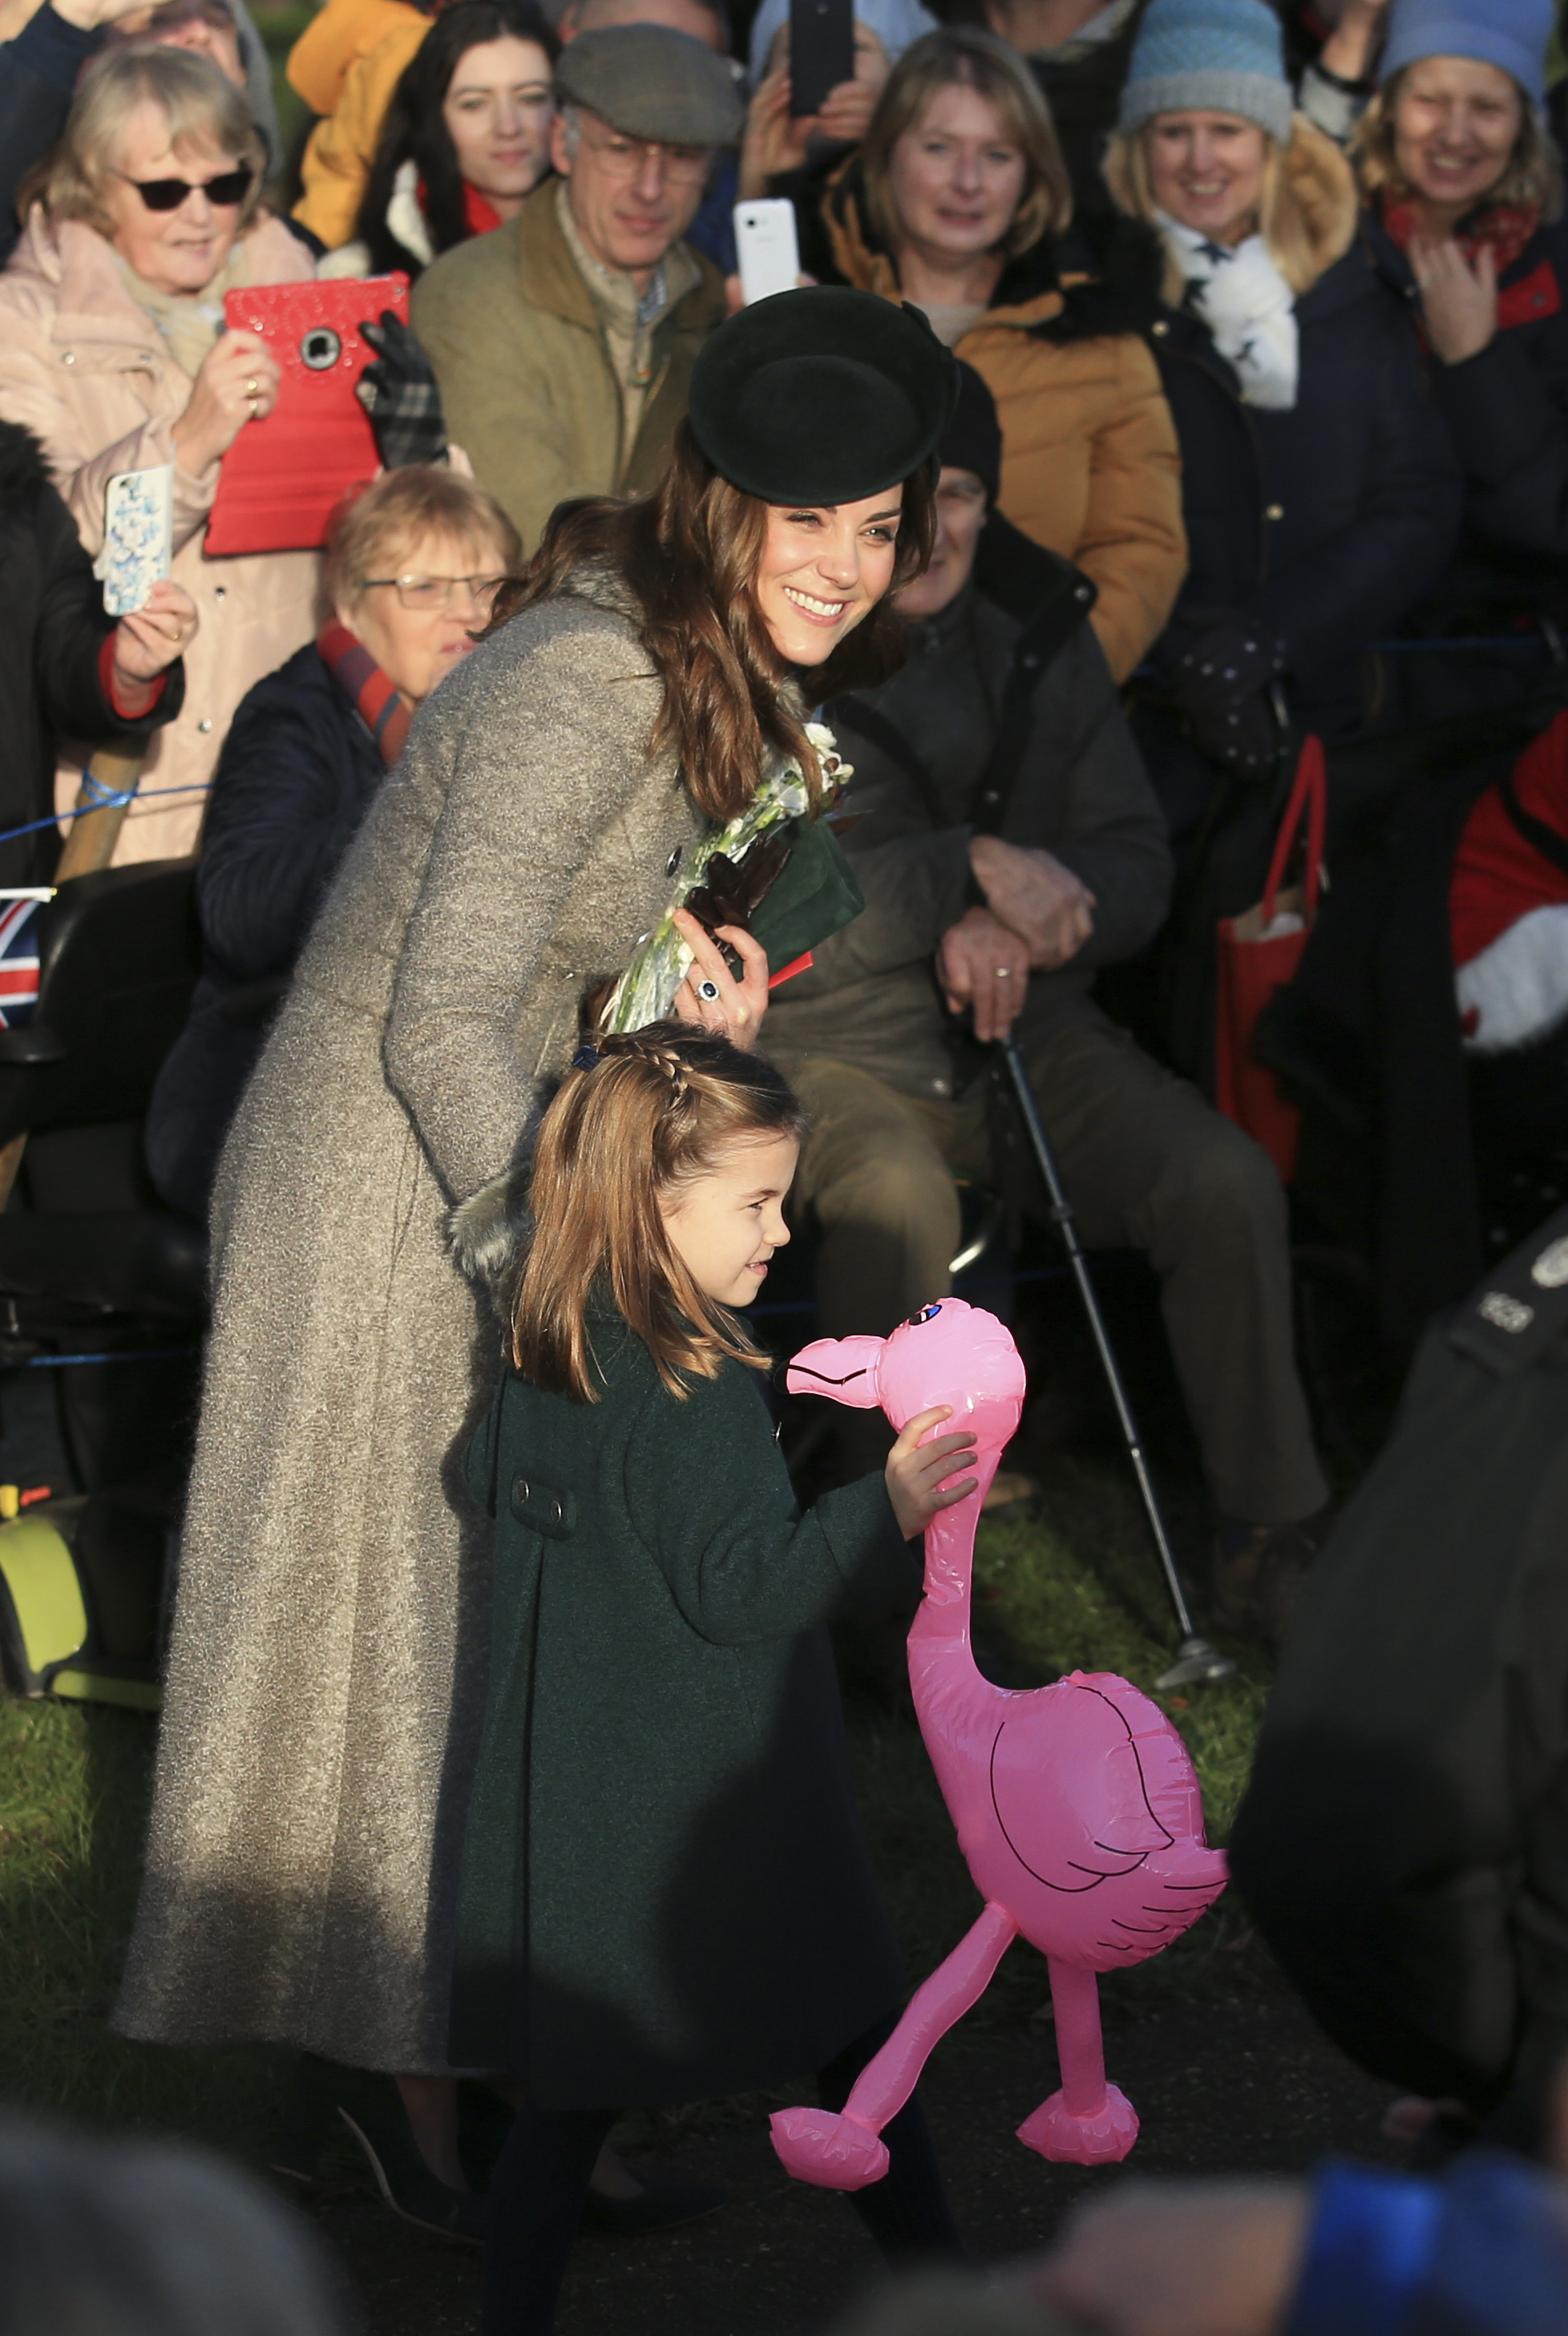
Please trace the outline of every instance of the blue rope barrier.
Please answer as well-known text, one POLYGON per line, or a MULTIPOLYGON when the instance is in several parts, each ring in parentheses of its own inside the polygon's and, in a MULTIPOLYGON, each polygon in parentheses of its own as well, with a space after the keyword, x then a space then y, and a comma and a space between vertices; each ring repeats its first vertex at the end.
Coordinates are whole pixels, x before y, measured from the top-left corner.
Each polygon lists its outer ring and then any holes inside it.
POLYGON ((121 807, 159 797, 209 791, 211 782, 188 784, 182 786, 123 792, 106 791, 88 772, 83 774, 83 786, 95 795, 93 802, 0 832, 1 844, 103 808, 121 807))
POLYGON ((60 1368, 95 1364, 136 1362, 158 1359, 189 1358, 200 1351, 195 1345, 164 1349, 133 1349, 81 1353, 60 1356, 47 1355, 26 1358, 19 1367, 24 1368, 60 1368))

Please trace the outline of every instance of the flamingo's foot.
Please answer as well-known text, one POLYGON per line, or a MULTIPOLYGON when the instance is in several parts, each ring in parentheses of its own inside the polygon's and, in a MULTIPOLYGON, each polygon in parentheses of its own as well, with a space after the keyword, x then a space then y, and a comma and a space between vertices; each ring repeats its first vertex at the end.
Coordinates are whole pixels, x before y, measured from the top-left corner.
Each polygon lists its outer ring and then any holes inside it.
POLYGON ((796 2179, 841 2191, 857 2191, 882 2178, 889 2169, 889 2152, 877 2133, 851 2117, 823 2110, 801 2107, 775 2113, 769 2119, 774 2151, 789 2174, 796 2179))
POLYGON ((1049 2161, 1090 2165, 1120 2162, 1131 2152, 1140 2129, 1136 2111, 1117 2088, 1107 2083, 1102 2107, 1087 2116, 1070 2112, 1060 2091, 1053 2095, 1018 2128, 1018 2138, 1049 2161))

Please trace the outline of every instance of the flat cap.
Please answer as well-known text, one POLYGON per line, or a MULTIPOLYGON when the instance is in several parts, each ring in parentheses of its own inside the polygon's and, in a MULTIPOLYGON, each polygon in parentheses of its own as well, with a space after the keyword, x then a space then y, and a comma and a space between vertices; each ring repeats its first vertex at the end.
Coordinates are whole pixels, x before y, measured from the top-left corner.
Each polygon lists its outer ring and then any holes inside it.
POLYGON ((656 24, 626 24, 584 33, 564 46, 554 73, 557 98, 589 109, 623 134, 668 144, 714 146, 737 140, 745 120, 745 104, 726 61, 694 37, 656 24))
POLYGON ((732 315, 704 344, 692 371, 687 416, 698 446, 719 473, 746 492, 774 503, 833 506, 860 501, 915 474, 934 457, 959 396, 959 365, 919 309, 848 287, 805 287, 773 295, 732 315))

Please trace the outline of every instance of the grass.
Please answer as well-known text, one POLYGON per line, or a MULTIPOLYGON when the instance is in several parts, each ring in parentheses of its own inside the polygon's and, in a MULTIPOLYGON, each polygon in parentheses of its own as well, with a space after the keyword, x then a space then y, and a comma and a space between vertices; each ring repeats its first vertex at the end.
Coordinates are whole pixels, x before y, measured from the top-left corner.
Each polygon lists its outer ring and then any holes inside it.
MULTIPOLYGON (((152 1723, 139 1715, 14 1699, 0 1697, 0 2099, 87 2123, 197 2136, 247 2158, 260 2156, 289 2056, 258 2049, 180 2052, 122 2041, 106 2028, 133 1906, 152 1757, 152 1723)), ((1072 1668, 1117 1670, 1147 1690, 1171 1654, 1136 1504, 1108 1455, 1049 1465, 1045 1522, 982 1527, 976 1574, 976 1642, 984 1667, 1004 1685, 1037 1684, 1072 1668)), ((850 1701, 852 1745, 873 1855, 912 1976, 923 1976, 969 1926, 979 1905, 914 1725, 863 1694, 850 1701)), ((1238 1682, 1159 1698, 1185 1735, 1203 1781, 1212 1837, 1222 1840, 1242 1791, 1265 1687, 1261 1668, 1244 1664, 1238 1682)), ((1232 1952, 1243 1926, 1222 1906, 1164 1956, 1105 1982, 1110 2000, 1234 1988, 1243 1965, 1232 1952)), ((1031 1949, 1016 1947, 972 2020, 1038 2011, 1047 1997, 1044 1962, 1031 1949)))

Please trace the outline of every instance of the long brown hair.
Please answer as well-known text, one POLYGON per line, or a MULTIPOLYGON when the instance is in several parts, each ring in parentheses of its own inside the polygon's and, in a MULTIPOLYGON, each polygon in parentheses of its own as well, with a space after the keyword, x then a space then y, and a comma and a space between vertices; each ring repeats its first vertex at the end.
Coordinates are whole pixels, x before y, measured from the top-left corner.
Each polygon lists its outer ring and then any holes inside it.
MULTIPOLYGON (((566 589, 575 569, 595 566, 619 572, 638 604, 639 637, 665 687, 649 751, 674 746, 693 801, 710 817, 726 821, 747 806, 755 793, 769 743, 799 763, 814 799, 821 778, 801 720, 783 686, 788 671, 773 645, 752 590, 765 541, 768 504, 722 478, 708 462, 683 419, 676 433, 670 468, 654 496, 632 502, 594 498, 558 506, 527 570, 498 598, 494 624, 566 589)), ((905 481, 893 578, 889 592, 811 677, 818 700, 876 685, 896 670, 904 654, 903 627, 891 604, 896 590, 923 570, 934 543, 933 482, 924 470, 905 481)))
POLYGON ((767 1364, 735 1314, 700 1292, 668 1240, 659 1202, 713 1167, 738 1141, 803 1134, 804 1114, 783 1076, 765 1059, 677 1021, 600 1038, 596 1063, 570 1072, 541 1123, 530 1185, 534 1231, 511 1312, 511 1354, 517 1368, 534 1385, 588 1403, 598 1399, 602 1383, 593 1359, 589 1313, 596 1291, 608 1293, 620 1317, 648 1348, 668 1391, 685 1400, 684 1372, 712 1378, 726 1356, 757 1368, 767 1364))

